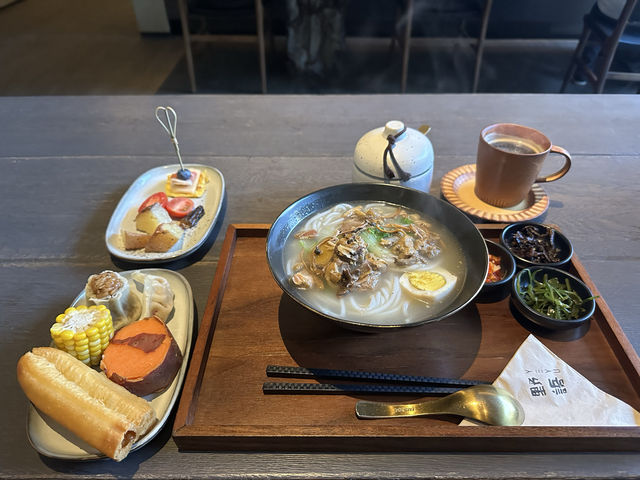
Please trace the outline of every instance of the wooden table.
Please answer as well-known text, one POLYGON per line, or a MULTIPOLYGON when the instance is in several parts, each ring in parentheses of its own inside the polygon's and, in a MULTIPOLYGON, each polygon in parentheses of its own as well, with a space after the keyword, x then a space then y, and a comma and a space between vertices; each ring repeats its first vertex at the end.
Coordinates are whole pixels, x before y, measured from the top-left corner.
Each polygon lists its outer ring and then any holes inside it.
POLYGON ((187 262, 179 261, 164 267, 180 271, 191 282, 200 321, 228 223, 270 223, 289 202, 317 188, 350 181, 351 158, 356 141, 363 133, 392 119, 402 119, 409 127, 429 123, 436 156, 432 193, 438 195, 440 178, 454 167, 474 162, 479 129, 494 122, 517 122, 536 127, 573 154, 573 169, 563 180, 544 186, 552 201, 545 220, 562 228, 636 350, 640 350, 640 294, 640 231, 638 158, 640 150, 640 96, 591 95, 384 95, 380 96, 227 96, 0 98, 0 131, 2 230, 0 274, 1 375, 4 396, 0 410, 0 476, 16 478, 85 477, 192 478, 254 477, 443 478, 599 478, 640 476, 640 455, 636 453, 594 454, 506 454, 426 453, 422 454, 216 453, 177 452, 169 424, 149 445, 131 454, 125 461, 67 462, 40 457, 28 444, 25 428, 27 404, 14 375, 18 357, 35 345, 48 344, 48 325, 81 289, 89 274, 102 270, 133 268, 107 254, 103 233, 118 200, 137 176, 152 167, 174 162, 171 144, 152 114, 156 105, 172 105, 179 113, 178 135, 183 155, 188 161, 216 166, 228 182, 226 201, 214 246, 187 262))

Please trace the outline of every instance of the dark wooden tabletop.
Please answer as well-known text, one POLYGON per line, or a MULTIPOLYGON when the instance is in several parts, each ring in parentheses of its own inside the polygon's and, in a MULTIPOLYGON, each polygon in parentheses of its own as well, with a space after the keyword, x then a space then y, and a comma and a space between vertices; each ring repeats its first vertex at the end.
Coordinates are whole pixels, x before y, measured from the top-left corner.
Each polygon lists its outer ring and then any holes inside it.
POLYGON ((25 430, 27 402, 14 376, 17 358, 33 346, 48 344, 51 320, 82 290, 88 275, 106 269, 129 269, 138 267, 110 256, 105 245, 105 229, 117 202, 135 178, 151 168, 176 161, 168 138, 153 116, 158 104, 173 106, 179 112, 178 137, 185 160, 217 167, 225 176, 227 192, 220 222, 213 233, 215 241, 186 259, 161 266, 180 271, 191 283, 200 322, 228 223, 269 223, 293 200, 317 188, 351 181, 351 160, 355 143, 364 132, 397 118, 413 128, 428 122, 436 156, 432 194, 440 195, 439 179, 452 168, 474 162, 480 128, 495 122, 515 122, 538 128, 573 155, 573 168, 565 178, 544 186, 551 203, 544 221, 557 224, 572 241, 577 254, 636 350, 640 350, 640 186, 640 96, 574 95, 365 95, 361 96, 212 96, 50 97, 0 98, 0 138, 2 235, 0 245, 0 377, 4 390, 0 419, 0 476, 15 478, 84 477, 191 478, 603 478, 640 476, 640 453, 492 454, 481 453, 355 454, 236 452, 197 453, 179 452, 171 436, 170 424, 150 443, 119 464, 112 461, 68 462, 40 456, 29 444, 25 430))

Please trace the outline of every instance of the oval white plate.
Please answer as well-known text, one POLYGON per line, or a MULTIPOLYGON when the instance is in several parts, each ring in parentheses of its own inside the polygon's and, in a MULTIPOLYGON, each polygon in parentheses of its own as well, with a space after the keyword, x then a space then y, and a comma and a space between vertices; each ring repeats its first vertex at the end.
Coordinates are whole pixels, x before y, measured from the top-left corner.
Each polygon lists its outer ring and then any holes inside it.
MULTIPOLYGON (((153 394, 145 397, 151 403, 159 422, 133 445, 132 451, 139 449, 153 439, 163 427, 180 393, 185 374, 191 347, 194 317, 193 302, 191 287, 185 278, 179 273, 163 269, 144 269, 136 271, 163 277, 168 281, 174 293, 174 310, 167 323, 168 328, 175 339, 183 355, 182 365, 171 385, 160 394, 153 394)), ((101 458, 106 458, 104 454, 89 445, 30 404, 27 419, 27 436, 33 448, 41 454, 53 458, 69 460, 91 460, 101 458)), ((71 306, 86 304, 84 290, 76 298, 71 306)), ((118 272, 128 279, 134 271, 118 272)), ((137 284, 137 294, 141 294, 142 286, 137 284)))
POLYGON ((214 226, 220 211, 225 187, 225 182, 221 172, 217 168, 196 164, 186 164, 185 167, 199 169, 206 173, 208 180, 205 191, 201 197, 192 199, 196 206, 200 205, 204 206, 204 215, 195 227, 186 230, 183 239, 166 252, 146 252, 142 249, 138 250, 125 250, 121 236, 121 229, 136 231, 135 220, 138 208, 144 200, 154 193, 165 191, 165 185, 168 175, 178 170, 178 164, 160 166, 149 170, 137 178, 122 197, 112 215, 107 228, 105 238, 108 251, 115 256, 125 260, 140 262, 153 262, 174 260, 190 253, 202 245, 214 226))

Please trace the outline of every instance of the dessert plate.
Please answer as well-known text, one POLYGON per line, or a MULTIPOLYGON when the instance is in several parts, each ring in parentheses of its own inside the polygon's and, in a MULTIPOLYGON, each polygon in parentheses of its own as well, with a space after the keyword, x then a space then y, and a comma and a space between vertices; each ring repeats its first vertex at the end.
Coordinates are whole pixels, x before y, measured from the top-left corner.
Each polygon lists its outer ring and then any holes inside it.
POLYGON ((185 164, 186 168, 194 168, 199 169, 205 173, 208 179, 205 190, 202 196, 198 198, 192 198, 196 206, 200 205, 204 206, 204 215, 194 227, 186 230, 183 239, 166 252, 159 253, 146 252, 142 249, 136 250, 125 250, 120 230, 136 231, 135 220, 138 208, 144 200, 154 193, 165 191, 165 184, 167 177, 178 169, 177 163, 154 168, 144 173, 136 179, 120 200, 109 222, 105 237, 107 247, 110 253, 121 259, 138 262, 154 262, 174 260, 190 253, 200 247, 214 227, 220 211, 224 194, 225 182, 222 174, 217 168, 196 164, 185 164))
POLYGON ((534 184, 526 199, 519 204, 508 208, 495 207, 482 201, 474 194, 476 164, 468 164, 450 171, 441 179, 441 191, 446 200, 467 214, 483 219, 496 222, 509 223, 534 219, 539 217, 549 208, 549 199, 543 188, 539 184, 534 184))
MULTIPOLYGON (((193 300, 191 288, 186 279, 179 273, 163 269, 143 269, 138 271, 144 274, 156 275, 165 278, 169 283, 174 293, 174 309, 167 322, 167 326, 181 350, 183 357, 182 365, 171 385, 163 392, 143 397, 148 400, 156 413, 158 421, 154 427, 134 444, 132 451, 137 450, 152 440, 164 426, 180 393, 185 375, 191 348, 194 317, 193 300)), ((37 409, 30 403, 27 418, 27 436, 33 448, 41 454, 48 457, 69 460, 92 460, 107 457, 74 434, 37 409)), ((70 306, 86 304, 84 290, 76 298, 70 306)), ((126 271, 119 273, 129 280, 135 271, 126 271)), ((136 286, 136 293, 142 296, 142 286, 133 281, 136 286)))

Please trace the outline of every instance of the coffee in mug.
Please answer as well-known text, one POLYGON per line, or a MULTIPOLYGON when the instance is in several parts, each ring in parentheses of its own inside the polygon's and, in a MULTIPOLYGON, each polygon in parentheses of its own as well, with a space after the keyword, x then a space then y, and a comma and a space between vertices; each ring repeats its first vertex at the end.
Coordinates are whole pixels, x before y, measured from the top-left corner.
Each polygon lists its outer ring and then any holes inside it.
POLYGON ((562 147, 554 146, 544 134, 532 128, 515 124, 501 123, 486 127, 480 134, 476 166, 475 193, 478 198, 491 205, 504 208, 515 206, 526 198, 534 183, 550 182, 559 179, 569 171, 571 164, 570 154, 562 147), (537 177, 549 152, 565 156, 565 162, 562 168, 553 174, 543 177, 537 177))
POLYGON ((536 154, 542 152, 542 147, 533 142, 526 139, 508 135, 503 135, 495 133, 491 133, 485 137, 486 141, 493 147, 508 153, 521 154, 536 154))

